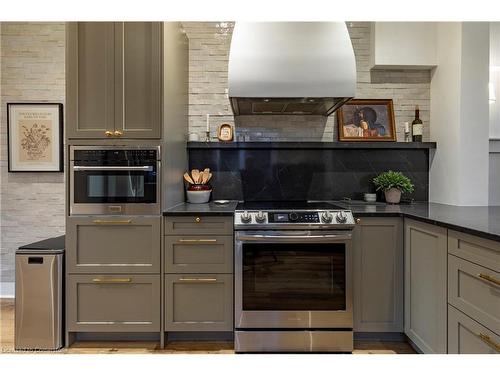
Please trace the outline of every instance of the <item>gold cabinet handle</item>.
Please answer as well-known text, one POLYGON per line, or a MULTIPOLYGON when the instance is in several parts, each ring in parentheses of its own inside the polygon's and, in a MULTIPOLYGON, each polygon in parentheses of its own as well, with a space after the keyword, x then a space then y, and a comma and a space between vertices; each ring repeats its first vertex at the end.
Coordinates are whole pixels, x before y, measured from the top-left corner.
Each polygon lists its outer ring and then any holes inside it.
POLYGON ((482 333, 477 334, 477 335, 481 340, 494 349, 498 352, 500 352, 500 344, 497 343, 492 340, 490 336, 482 333))
POLYGON ((480 273, 477 276, 482 279, 494 284, 494 285, 499 286, 500 286, 500 280, 497 279, 492 276, 486 274, 480 273))
POLYGON ((178 242, 185 243, 216 243, 217 241, 217 239, 179 239, 178 242))
POLYGON ((104 220, 96 219, 98 220, 93 220, 93 223, 96 224, 128 224, 132 223, 132 219, 124 220, 104 220))
POLYGON ((361 223, 361 219, 357 218, 356 221, 357 224, 361 223))
POLYGON ((180 278, 179 281, 182 282, 189 282, 206 283, 210 283, 217 282, 217 278, 180 278))
POLYGON ((114 136, 115 136, 119 137, 123 135, 123 133, 121 131, 117 130, 114 131, 114 136))
POLYGON ((109 131, 105 131, 105 135, 108 137, 110 137, 114 135, 114 134, 113 132, 108 130, 109 131))
POLYGON ((196 217, 195 220, 196 223, 200 223, 201 222, 201 218, 200 217, 196 217))
POLYGON ((132 281, 132 279, 130 278, 96 278, 92 279, 92 282, 97 283, 128 283, 132 281))

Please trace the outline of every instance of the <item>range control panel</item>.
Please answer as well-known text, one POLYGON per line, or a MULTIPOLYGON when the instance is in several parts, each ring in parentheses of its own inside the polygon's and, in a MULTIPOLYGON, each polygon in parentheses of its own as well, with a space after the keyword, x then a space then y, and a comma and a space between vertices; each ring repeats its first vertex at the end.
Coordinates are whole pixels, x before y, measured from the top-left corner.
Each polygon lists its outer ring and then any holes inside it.
POLYGON ((319 223, 320 221, 319 212, 312 212, 306 211, 304 212, 276 212, 268 213, 268 219, 269 223, 285 223, 289 222, 302 223, 319 223))
POLYGON ((258 210, 237 210, 235 213, 234 224, 238 227, 250 227, 263 226, 271 228, 274 226, 281 227, 306 226, 321 225, 321 227, 330 226, 351 226, 355 224, 354 218, 351 211, 347 210, 312 210, 296 211, 270 210, 266 211, 258 210))

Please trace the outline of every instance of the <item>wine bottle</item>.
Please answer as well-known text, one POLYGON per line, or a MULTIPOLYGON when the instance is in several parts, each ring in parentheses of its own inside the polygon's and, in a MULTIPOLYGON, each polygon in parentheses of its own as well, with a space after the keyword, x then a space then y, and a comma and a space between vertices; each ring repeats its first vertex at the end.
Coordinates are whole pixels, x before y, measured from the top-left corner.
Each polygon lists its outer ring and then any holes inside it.
POLYGON ((415 118, 412 123, 412 141, 415 142, 422 142, 423 124, 422 120, 419 117, 419 107, 418 104, 415 108, 415 118))

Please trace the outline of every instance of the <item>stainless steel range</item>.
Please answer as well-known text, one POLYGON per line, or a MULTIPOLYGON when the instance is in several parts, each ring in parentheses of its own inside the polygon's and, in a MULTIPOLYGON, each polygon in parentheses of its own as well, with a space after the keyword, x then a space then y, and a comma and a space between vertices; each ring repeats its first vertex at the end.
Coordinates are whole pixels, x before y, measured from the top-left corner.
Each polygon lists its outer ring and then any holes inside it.
POLYGON ((235 213, 235 352, 351 352, 353 348, 352 285, 352 262, 351 239, 355 221, 351 212, 328 203, 267 202, 239 204, 235 213))

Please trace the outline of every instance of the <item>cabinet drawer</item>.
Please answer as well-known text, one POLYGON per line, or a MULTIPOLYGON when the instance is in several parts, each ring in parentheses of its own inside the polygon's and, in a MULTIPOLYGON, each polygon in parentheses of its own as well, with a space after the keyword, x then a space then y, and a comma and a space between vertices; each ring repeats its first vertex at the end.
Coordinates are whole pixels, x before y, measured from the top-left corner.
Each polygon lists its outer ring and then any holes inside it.
POLYGON ((180 216, 178 217, 167 217, 165 220, 165 235, 202 235, 206 234, 219 235, 233 235, 233 217, 211 216, 210 217, 204 216, 180 216))
POLYGON ((144 275, 70 275, 68 279, 67 292, 67 323, 69 331, 106 332, 154 332, 160 330, 160 276, 144 275))
POLYGON ((68 218, 66 239, 67 269, 68 273, 160 273, 161 235, 160 230, 161 217, 85 217, 83 218, 68 218))
POLYGON ((471 317, 493 330, 500 333, 500 274, 489 269, 485 268, 452 255, 448 255, 448 302, 471 317))
POLYGON ((500 352, 500 336, 489 330, 477 322, 453 307, 449 305, 448 310, 448 354, 494 354, 500 352))
POLYGON ((493 241, 462 233, 450 230, 448 238, 448 252, 454 255, 498 272, 500 272, 500 242, 493 241))
POLYGON ((207 236, 167 236, 165 243, 165 251, 166 273, 233 273, 233 236, 207 236))
POLYGON ((229 274, 197 274, 177 275, 166 275, 165 280, 165 330, 170 331, 233 331, 233 276, 229 274))

